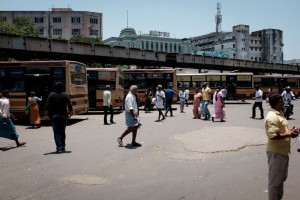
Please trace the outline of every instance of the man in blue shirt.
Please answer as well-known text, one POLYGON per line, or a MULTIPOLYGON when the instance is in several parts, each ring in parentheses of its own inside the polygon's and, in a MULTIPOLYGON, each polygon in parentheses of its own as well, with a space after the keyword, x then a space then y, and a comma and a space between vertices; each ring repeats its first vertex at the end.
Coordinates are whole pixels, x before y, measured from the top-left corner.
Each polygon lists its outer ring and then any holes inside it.
POLYGON ((176 94, 172 88, 172 85, 170 85, 168 89, 165 91, 166 103, 166 110, 165 115, 167 118, 167 114, 169 110, 170 112, 170 116, 172 117, 173 115, 172 110, 172 106, 173 96, 176 94))

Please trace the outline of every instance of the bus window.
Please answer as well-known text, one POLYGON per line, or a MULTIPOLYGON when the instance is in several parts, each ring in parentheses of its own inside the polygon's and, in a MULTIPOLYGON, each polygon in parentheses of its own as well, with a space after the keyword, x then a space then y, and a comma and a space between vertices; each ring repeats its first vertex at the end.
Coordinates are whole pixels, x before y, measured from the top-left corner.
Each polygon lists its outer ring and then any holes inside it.
POLYGON ((24 91, 24 69, 22 68, 12 68, 11 70, 10 68, 9 79, 9 90, 12 91, 24 91))
POLYGON ((86 74, 84 66, 76 64, 71 64, 70 67, 71 83, 73 85, 82 85, 86 84, 86 74))

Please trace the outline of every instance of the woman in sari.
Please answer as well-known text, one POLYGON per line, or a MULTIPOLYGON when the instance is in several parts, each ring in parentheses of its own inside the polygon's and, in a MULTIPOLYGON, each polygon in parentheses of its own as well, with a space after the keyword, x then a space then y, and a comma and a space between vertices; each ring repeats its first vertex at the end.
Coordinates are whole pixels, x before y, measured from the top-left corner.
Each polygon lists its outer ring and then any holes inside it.
POLYGON ((201 92, 198 91, 200 91, 199 88, 196 88, 195 91, 193 103, 193 112, 194 118, 192 119, 200 119, 201 115, 199 112, 199 109, 202 98, 202 96, 201 92))
POLYGON ((225 119, 226 118, 225 113, 223 108, 225 107, 222 96, 221 88, 222 87, 218 86, 216 91, 215 92, 213 96, 214 112, 214 114, 212 118, 212 122, 214 122, 215 118, 220 119, 221 119, 221 122, 225 122, 224 118, 225 119))
POLYGON ((29 106, 30 112, 30 122, 33 129, 36 125, 38 129, 39 127, 40 129, 41 123, 39 112, 39 106, 37 102, 40 101, 42 101, 42 97, 40 98, 39 99, 36 95, 35 97, 35 92, 31 92, 30 95, 30 97, 28 99, 28 104, 30 104, 30 108, 29 106))

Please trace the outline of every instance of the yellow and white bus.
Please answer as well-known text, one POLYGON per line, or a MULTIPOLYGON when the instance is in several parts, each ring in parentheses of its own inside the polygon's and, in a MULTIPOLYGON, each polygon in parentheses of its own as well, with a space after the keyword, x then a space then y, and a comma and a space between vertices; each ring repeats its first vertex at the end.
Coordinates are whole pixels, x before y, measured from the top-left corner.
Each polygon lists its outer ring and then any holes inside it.
POLYGON ((106 85, 110 85, 111 96, 111 100, 113 107, 119 107, 119 109, 122 109, 124 105, 124 77, 123 73, 120 69, 116 68, 87 68, 87 75, 89 95, 89 109, 92 110, 102 110, 103 108, 103 93, 105 89, 106 85))
MULTIPOLYGON (((193 94, 196 88, 201 88, 204 82, 208 82, 209 87, 214 91, 218 85, 227 89, 227 100, 239 100, 250 99, 253 95, 254 91, 253 78, 253 73, 196 73, 194 74, 177 74, 177 87, 179 91, 183 87, 188 87, 190 91, 190 94, 193 94)), ((193 100, 193 95, 190 95, 190 100, 193 100)))
MULTIPOLYGON (((163 89, 164 90, 168 88, 168 86, 172 85, 174 90, 176 91, 177 90, 176 81, 176 70, 171 68, 168 68, 164 69, 127 69, 123 70, 124 74, 124 82, 125 86, 124 86, 126 94, 128 92, 131 85, 136 85, 138 86, 138 90, 139 102, 142 106, 145 102, 145 94, 147 90, 147 89, 151 89, 152 93, 155 94, 156 88, 158 85, 162 85, 163 89)), ((173 101, 176 102, 177 98, 178 97, 174 96, 173 101)))
POLYGON ((9 90, 10 96, 11 112, 19 119, 24 119, 25 115, 24 110, 27 104, 27 100, 31 92, 34 91, 37 97, 42 97, 42 101, 40 104, 40 115, 44 116, 44 106, 47 100, 49 93, 53 91, 54 84, 57 82, 62 82, 65 87, 65 92, 70 96, 73 108, 75 114, 79 114, 88 112, 88 91, 86 75, 86 66, 81 63, 73 61, 61 60, 63 61, 24 61, 0 62, 0 91, 5 90, 9 90))

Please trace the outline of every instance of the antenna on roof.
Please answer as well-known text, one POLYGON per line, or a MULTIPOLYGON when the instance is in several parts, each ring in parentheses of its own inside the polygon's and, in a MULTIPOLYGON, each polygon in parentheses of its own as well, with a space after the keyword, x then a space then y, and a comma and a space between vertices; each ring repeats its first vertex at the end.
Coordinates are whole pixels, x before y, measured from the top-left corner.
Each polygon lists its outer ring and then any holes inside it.
POLYGON ((128 27, 128 9, 127 11, 127 29, 128 27))

